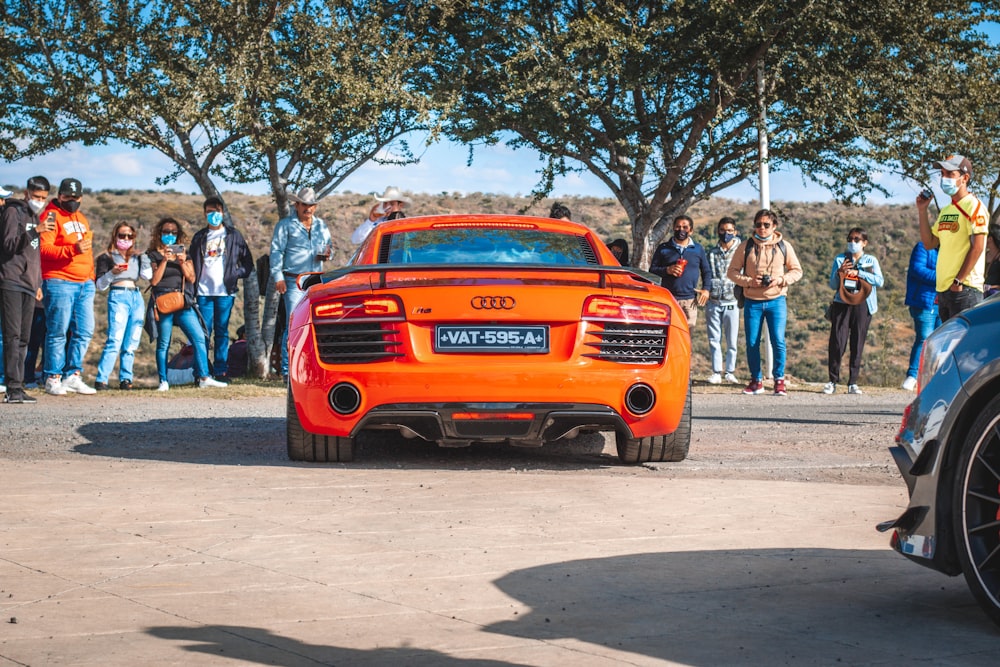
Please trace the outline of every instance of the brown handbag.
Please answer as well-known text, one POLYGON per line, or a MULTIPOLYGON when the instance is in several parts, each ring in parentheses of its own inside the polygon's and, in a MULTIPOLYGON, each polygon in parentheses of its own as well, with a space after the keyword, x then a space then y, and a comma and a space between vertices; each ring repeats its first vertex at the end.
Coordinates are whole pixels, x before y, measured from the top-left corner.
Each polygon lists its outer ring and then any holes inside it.
POLYGON ((182 285, 181 289, 164 293, 155 297, 155 307, 157 315, 166 314, 171 314, 183 310, 186 306, 186 300, 184 288, 185 281, 182 276, 182 285))

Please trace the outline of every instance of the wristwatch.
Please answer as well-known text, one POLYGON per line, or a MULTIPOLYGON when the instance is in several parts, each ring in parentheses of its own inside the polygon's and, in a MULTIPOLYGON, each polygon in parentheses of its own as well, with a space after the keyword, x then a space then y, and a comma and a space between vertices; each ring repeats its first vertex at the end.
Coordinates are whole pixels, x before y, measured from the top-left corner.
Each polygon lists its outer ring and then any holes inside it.
POLYGON ((957 286, 961 286, 963 281, 959 280, 957 277, 953 279, 953 285, 957 286))

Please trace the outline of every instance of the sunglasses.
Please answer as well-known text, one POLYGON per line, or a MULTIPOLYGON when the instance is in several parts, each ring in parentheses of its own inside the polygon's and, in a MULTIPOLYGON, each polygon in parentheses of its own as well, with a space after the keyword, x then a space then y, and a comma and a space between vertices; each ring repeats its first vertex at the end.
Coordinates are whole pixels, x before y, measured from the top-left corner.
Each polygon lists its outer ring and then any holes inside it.
POLYGON ((754 225, 755 228, 770 228, 772 225, 772 223, 766 222, 755 222, 754 225))
POLYGON ((848 241, 851 242, 863 242, 863 238, 861 237, 848 237, 848 241))
POLYGON ((117 236, 118 239, 134 239, 136 235, 132 234, 128 234, 120 233, 117 236))

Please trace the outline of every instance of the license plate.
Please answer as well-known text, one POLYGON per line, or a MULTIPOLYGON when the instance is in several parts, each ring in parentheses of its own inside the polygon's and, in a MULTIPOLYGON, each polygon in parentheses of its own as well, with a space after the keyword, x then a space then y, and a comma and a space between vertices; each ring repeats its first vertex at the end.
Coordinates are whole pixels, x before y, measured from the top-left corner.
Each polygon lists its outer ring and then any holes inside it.
POLYGON ((441 353, 497 352, 502 353, 547 353, 549 349, 549 327, 544 325, 530 326, 501 326, 437 325, 435 332, 435 351, 441 353))

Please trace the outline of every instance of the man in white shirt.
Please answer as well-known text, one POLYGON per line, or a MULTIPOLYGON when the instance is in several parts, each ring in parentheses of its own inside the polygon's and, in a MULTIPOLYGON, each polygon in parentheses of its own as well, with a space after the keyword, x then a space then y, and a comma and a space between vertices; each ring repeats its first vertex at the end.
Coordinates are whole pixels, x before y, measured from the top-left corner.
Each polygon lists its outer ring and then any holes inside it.
POLYGON ((252 255, 242 234, 230 224, 225 224, 224 205, 220 198, 213 196, 205 200, 203 209, 208 225, 193 236, 188 254, 192 260, 196 277, 196 291, 198 308, 210 337, 214 340, 213 374, 218 381, 228 381, 229 323, 240 279, 244 279, 252 273, 254 266, 252 255))
POLYGON ((386 188, 382 196, 375 196, 377 203, 371 209, 368 217, 353 233, 351 239, 353 244, 360 245, 377 225, 388 220, 403 216, 403 209, 411 203, 411 199, 402 194, 398 188, 391 186, 386 188))

